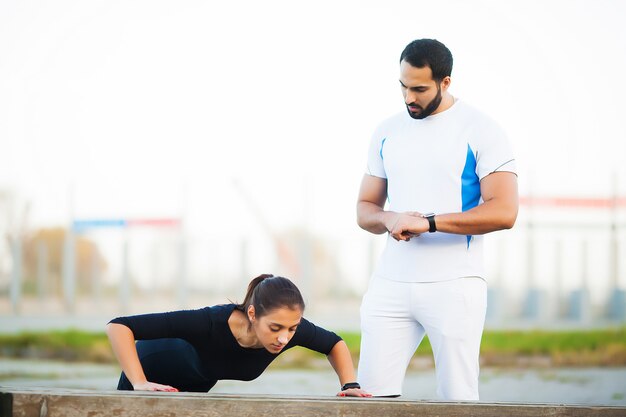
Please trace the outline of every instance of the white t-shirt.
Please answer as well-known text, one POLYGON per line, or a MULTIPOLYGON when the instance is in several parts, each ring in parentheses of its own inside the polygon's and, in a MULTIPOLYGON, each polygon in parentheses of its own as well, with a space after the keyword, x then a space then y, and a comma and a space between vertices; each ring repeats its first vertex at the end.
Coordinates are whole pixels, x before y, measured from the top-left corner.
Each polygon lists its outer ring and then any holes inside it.
MULTIPOLYGON (((399 212, 416 211, 422 213, 444 214, 466 211, 482 203, 480 192, 480 180, 494 171, 517 172, 512 150, 504 131, 490 118, 462 101, 458 101, 449 109, 421 120, 412 119, 406 111, 386 120, 375 130, 369 149, 367 174, 387 179, 388 210, 399 212)), ((482 236, 467 236, 438 232, 423 234, 406 242, 398 242, 390 236, 373 275, 387 279, 406 282, 430 282, 443 281, 468 276, 484 276, 482 253, 482 236)))

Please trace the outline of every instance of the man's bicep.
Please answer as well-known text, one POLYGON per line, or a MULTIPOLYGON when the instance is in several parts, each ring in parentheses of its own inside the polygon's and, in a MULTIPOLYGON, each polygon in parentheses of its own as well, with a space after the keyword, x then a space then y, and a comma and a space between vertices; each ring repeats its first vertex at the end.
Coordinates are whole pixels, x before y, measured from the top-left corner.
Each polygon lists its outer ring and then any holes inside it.
POLYGON ((366 174, 364 174, 361 184, 358 199, 358 203, 367 202, 375 204, 382 208, 383 208, 387 197, 387 181, 386 179, 366 174))
POLYGON ((484 177, 480 182, 481 194, 482 197, 485 202, 495 199, 517 206, 518 204, 518 197, 517 174, 510 172, 501 171, 499 172, 494 172, 484 177))

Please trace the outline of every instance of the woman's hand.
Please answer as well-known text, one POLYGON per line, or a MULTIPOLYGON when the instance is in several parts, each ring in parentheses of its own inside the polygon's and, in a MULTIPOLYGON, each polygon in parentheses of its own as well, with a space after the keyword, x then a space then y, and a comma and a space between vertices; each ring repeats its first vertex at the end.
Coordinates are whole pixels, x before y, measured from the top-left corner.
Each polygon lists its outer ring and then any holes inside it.
POLYGON ((352 388, 339 392, 336 396, 343 397, 372 397, 372 394, 368 393, 365 391, 359 388, 352 388))
POLYGON ((178 392, 178 389, 170 386, 147 381, 139 384, 133 385, 134 391, 155 391, 174 392, 178 392))

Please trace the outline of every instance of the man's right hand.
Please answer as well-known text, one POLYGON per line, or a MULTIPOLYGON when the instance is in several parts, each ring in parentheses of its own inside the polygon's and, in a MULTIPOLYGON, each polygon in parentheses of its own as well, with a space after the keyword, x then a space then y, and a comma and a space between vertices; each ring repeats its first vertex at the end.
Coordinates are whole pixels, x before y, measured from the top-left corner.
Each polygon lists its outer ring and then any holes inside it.
POLYGON ((410 241, 410 239, 428 231, 429 227, 428 220, 422 217, 420 212, 407 212, 403 213, 387 212, 385 215, 385 225, 393 238, 397 241, 410 241))

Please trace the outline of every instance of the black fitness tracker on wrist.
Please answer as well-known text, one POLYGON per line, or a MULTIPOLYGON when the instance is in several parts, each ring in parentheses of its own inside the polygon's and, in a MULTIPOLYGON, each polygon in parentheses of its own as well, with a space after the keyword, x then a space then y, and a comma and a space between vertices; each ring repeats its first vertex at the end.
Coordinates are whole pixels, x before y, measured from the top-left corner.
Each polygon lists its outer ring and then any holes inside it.
POLYGON ((342 386, 341 391, 344 391, 348 389, 359 389, 361 388, 359 383, 357 382, 348 382, 342 386))
POLYGON ((435 213, 425 213, 427 214, 423 214, 422 217, 427 219, 429 223, 429 233, 433 233, 437 231, 435 220, 435 213))

